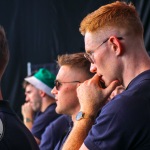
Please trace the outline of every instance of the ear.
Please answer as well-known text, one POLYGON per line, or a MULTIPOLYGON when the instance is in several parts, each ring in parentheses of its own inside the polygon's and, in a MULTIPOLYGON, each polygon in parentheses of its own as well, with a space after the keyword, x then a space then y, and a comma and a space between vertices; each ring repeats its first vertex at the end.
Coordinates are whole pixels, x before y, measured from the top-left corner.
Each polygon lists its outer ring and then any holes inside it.
POLYGON ((39 89, 39 93, 41 97, 44 97, 46 94, 44 91, 40 90, 39 89))
POLYGON ((120 40, 116 37, 115 36, 111 36, 110 39, 109 39, 112 45, 112 50, 115 52, 116 56, 120 56, 123 52, 122 46, 120 40))

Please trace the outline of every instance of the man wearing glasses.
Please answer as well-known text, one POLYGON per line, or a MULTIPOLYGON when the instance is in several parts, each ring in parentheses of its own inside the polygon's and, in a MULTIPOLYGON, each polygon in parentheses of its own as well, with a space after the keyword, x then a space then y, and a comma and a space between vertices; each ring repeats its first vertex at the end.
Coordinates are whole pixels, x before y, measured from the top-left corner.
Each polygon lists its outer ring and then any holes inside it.
MULTIPOLYGON (((65 114, 71 117, 71 120, 74 122, 77 112, 80 110, 80 107, 76 91, 77 87, 86 80, 90 79, 94 74, 90 72, 90 62, 84 57, 84 53, 77 53, 73 54, 67 54, 59 56, 58 55, 58 60, 57 62, 59 67, 59 71, 56 77, 55 84, 55 85, 51 92, 55 95, 56 103, 57 104, 56 108, 56 112, 59 114, 65 114)), ((61 148, 71 129, 71 126, 68 130, 68 131, 60 141, 56 147, 55 150, 57 150, 61 149, 61 148)))
POLYGON ((80 32, 84 35, 86 52, 85 56, 91 63, 91 72, 96 73, 93 78, 80 84, 80 85, 77 89, 77 93, 81 107, 76 119, 74 122, 74 126, 70 134, 63 147, 63 150, 88 150, 86 149, 95 150, 127 150, 129 149, 150 150, 150 59, 145 49, 143 37, 143 26, 133 4, 129 4, 117 1, 116 2, 102 6, 97 10, 85 17, 81 23, 80 32), (105 103, 111 93, 120 83, 125 87, 125 91, 112 99, 109 103, 105 103), (98 83, 101 79, 105 84, 106 88, 104 88, 98 83), (96 119, 97 113, 101 108, 101 112, 96 119))

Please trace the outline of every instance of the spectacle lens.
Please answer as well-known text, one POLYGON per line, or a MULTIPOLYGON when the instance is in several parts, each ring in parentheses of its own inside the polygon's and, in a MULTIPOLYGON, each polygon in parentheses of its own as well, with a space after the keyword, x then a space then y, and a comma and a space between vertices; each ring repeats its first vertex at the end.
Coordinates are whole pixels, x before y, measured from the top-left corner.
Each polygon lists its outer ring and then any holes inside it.
MULTIPOLYGON (((90 60, 90 63, 94 64, 94 59, 92 54, 90 53, 85 53, 84 56, 89 62, 90 60)), ((110 39, 108 38, 107 38, 94 50, 96 50, 110 39)), ((119 40, 123 40, 123 37, 115 37, 119 40)))
POLYGON ((55 82, 55 86, 58 91, 59 89, 62 84, 57 80, 55 82))
POLYGON ((61 82, 57 80, 56 79, 54 83, 57 90, 59 90, 61 85, 63 84, 61 83, 76 83, 76 82, 80 83, 80 81, 75 81, 65 82, 61 82))

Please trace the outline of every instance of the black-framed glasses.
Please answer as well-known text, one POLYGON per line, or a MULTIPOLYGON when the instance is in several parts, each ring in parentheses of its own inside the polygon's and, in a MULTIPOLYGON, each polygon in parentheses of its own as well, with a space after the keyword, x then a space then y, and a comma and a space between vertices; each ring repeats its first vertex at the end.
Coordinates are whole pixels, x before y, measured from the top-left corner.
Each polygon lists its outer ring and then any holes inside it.
MULTIPOLYGON (((84 56, 86 59, 90 61, 90 63, 94 64, 94 61, 92 53, 85 53, 84 56)), ((102 45, 108 41, 110 37, 108 38, 101 43, 95 50, 97 49, 102 45)), ((124 38, 120 37, 116 37, 118 40, 122 40, 124 38)))
POLYGON ((82 83, 79 81, 75 81, 65 82, 61 82, 57 80, 55 80, 54 83, 57 90, 59 90, 61 85, 64 83, 82 83))

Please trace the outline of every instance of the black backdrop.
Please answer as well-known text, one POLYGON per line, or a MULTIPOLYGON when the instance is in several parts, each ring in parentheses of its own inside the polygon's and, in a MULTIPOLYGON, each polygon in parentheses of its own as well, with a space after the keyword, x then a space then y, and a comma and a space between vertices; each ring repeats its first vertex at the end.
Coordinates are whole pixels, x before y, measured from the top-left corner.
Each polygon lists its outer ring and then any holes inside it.
MULTIPOLYGON (((0 0, 0 23, 5 29, 7 36, 9 44, 10 52, 10 60, 2 81, 2 90, 4 99, 10 100, 11 105, 14 109, 21 117, 20 110, 21 106, 24 102, 24 91, 22 88, 22 82, 24 78, 27 74, 27 62, 31 62, 31 64, 38 64, 53 63, 56 59, 58 54, 69 53, 84 51, 84 44, 83 37, 80 35, 79 30, 80 21, 89 13, 101 6, 105 4, 114 1, 112 0, 0 0)), ((144 26, 145 30, 144 35, 145 43, 147 50, 150 50, 150 23, 149 19, 150 13, 150 1, 146 0, 132 0, 138 11, 144 26)))

